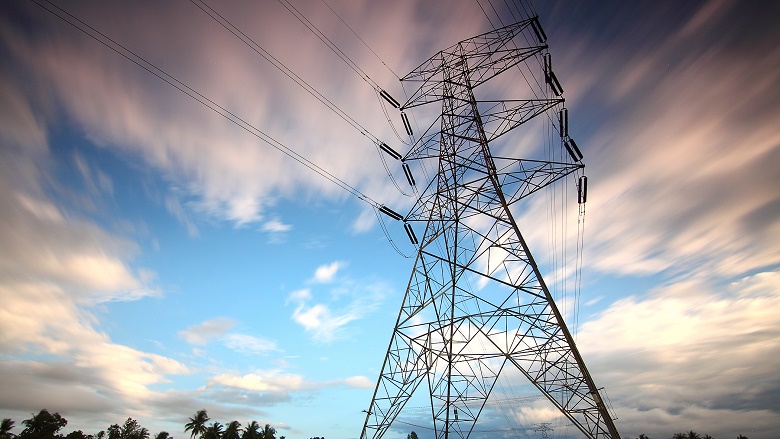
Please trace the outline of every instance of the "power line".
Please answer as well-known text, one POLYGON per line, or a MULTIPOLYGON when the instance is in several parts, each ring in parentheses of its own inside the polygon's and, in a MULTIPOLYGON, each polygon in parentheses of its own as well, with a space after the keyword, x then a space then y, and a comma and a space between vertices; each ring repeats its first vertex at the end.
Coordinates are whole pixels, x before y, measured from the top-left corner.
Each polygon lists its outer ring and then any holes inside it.
POLYGON ((330 109, 359 132, 370 139, 377 144, 382 142, 358 122, 289 68, 254 40, 232 23, 225 17, 206 3, 204 0, 189 0, 195 5, 260 56, 314 97, 330 109))
POLYGON ((283 6, 292 14, 306 27, 325 44, 340 58, 367 83, 378 92, 382 90, 375 81, 368 76, 354 61, 321 31, 309 19, 287 0, 277 0, 283 6))
POLYGON ((365 45, 383 65, 400 80, 400 76, 369 46, 356 32, 325 0, 321 0, 339 19, 342 23, 346 25, 355 36, 365 45))
POLYGON ((160 79, 249 133, 273 147, 351 194, 362 201, 381 211, 384 207, 373 199, 282 143, 186 84, 166 72, 70 13, 48 0, 43 1, 60 12, 55 11, 37 0, 29 0, 38 6, 64 21, 83 33, 160 79))
MULTIPOLYGON (((405 196, 411 196, 400 187, 389 168, 381 151, 383 142, 357 121, 288 67, 240 29, 224 16, 214 9, 203 0, 189 0, 193 4, 264 59, 350 125, 361 134, 367 137, 372 141, 389 178, 398 191, 405 196)), ((376 86, 372 86, 377 94, 377 98, 382 101, 379 95, 381 90, 376 86)), ((383 110, 389 122, 389 117, 383 105, 383 110)))

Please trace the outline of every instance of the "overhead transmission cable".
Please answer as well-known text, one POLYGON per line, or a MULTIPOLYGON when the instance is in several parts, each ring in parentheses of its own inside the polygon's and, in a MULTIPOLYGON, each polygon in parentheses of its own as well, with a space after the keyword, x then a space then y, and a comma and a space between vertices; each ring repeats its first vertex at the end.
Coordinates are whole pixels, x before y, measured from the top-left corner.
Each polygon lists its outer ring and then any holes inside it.
POLYGON ((83 33, 165 82, 211 110, 313 171, 374 208, 383 212, 388 209, 382 205, 352 186, 267 134, 199 92, 166 72, 70 13, 48 0, 29 0, 64 21, 83 33), (56 11, 46 6, 44 2, 58 11, 56 11))
POLYGON ((400 80, 400 76, 374 51, 357 33, 332 7, 328 4, 326 0, 321 0, 339 19, 360 41, 365 47, 369 49, 376 58, 395 76, 400 80))
POLYGON ((258 43, 203 0, 189 0, 193 4, 264 59, 333 112, 364 136, 370 139, 375 146, 388 176, 393 184, 402 195, 409 196, 401 187, 393 176, 381 150, 384 143, 367 129, 333 102, 316 89, 258 43))
MULTIPOLYGON (((565 310, 569 308, 566 303, 568 298, 567 277, 565 272, 559 274, 559 269, 567 266, 567 253, 568 243, 566 229, 568 211, 565 206, 567 197, 565 190, 561 195, 561 208, 564 218, 561 224, 560 237, 562 244, 562 252, 559 258, 556 252, 558 238, 555 226, 549 231, 550 263, 553 268, 556 289, 560 283, 559 293, 565 310)), ((579 209, 575 257, 573 299, 572 315, 575 337, 578 331, 580 298, 582 277, 581 273, 584 244, 584 204, 580 204, 579 209)), ((516 1, 512 0, 511 4, 506 0, 502 0, 514 21, 519 21, 512 7, 513 5, 520 16, 535 17, 536 13, 530 2, 519 0, 519 7, 516 1)), ((548 188, 548 220, 557 219, 557 205, 555 192, 552 188, 548 188)), ((550 131, 544 133, 545 141, 551 140, 554 136, 552 132, 556 130, 553 118, 549 113, 545 112, 546 117, 552 121, 550 131)), ((503 19, 491 0, 486 0, 501 25, 506 26, 503 19)), ((523 78, 536 98, 539 98, 537 88, 533 87, 522 69, 519 70, 523 78)), ((495 28, 493 21, 480 0, 475 0, 491 26, 495 28)), ((538 88, 546 95, 546 89, 531 69, 531 75, 538 88)), ((524 32, 522 35, 528 45, 532 44, 524 32)), ((535 57, 541 68, 545 67, 539 57, 535 57)), ((565 133, 560 133, 562 138, 565 133)), ((512 44, 517 47, 513 40, 512 44)), ((549 158, 553 160, 552 154, 549 158)), ((551 149, 548 153, 552 153, 551 149)))
POLYGON ((306 27, 325 44, 369 85, 377 91, 382 90, 376 82, 367 74, 343 51, 321 31, 303 14, 293 5, 287 0, 277 0, 283 6, 301 22, 306 27))
POLYGON ((372 207, 391 246, 402 256, 408 258, 396 245, 383 223, 380 212, 393 217, 393 219, 400 220, 401 216, 386 207, 295 151, 215 102, 201 93, 166 72, 147 60, 70 13, 48 0, 41 0, 61 12, 55 11, 37 0, 29 0, 70 25, 158 78, 226 119, 271 146, 323 177, 372 207))
MULTIPOLYGON (((276 0, 283 6, 305 26, 311 32, 354 71, 359 77, 373 88, 382 107, 388 122, 399 141, 408 145, 410 144, 403 140, 393 124, 387 112, 384 101, 390 102, 392 98, 333 41, 329 38, 299 10, 287 0, 276 0)), ((325 4, 379 60, 398 78, 400 78, 365 42, 330 6, 326 2, 325 4)), ((396 109, 400 107, 399 103, 393 101, 392 104, 396 109)), ((396 185, 396 186, 403 194, 403 191, 396 185)), ((411 138, 411 132, 409 134, 411 138)))

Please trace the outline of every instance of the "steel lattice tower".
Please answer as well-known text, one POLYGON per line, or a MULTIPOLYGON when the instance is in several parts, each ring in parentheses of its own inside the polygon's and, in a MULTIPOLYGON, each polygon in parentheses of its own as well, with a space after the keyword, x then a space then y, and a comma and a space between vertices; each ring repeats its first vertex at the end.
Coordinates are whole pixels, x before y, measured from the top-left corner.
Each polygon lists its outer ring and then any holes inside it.
MULTIPOLYGON (((441 101, 441 115, 404 157, 404 161, 435 160, 439 169, 404 220, 425 223, 415 263, 361 435, 361 439, 380 439, 418 388, 426 385, 430 393, 430 407, 436 439, 469 438, 500 374, 512 368, 520 372, 588 437, 619 439, 619 435, 510 210, 515 202, 582 168, 581 155, 572 154, 572 160, 550 161, 529 160, 492 156, 490 143, 538 115, 547 115, 563 104, 560 87, 549 65, 544 35, 536 17, 470 38, 441 51, 401 79, 420 85, 402 109, 441 101), (481 101, 474 96, 476 87, 523 62, 544 60, 544 75, 553 93, 541 99, 481 101), (528 35, 538 45, 529 47, 528 35), (522 44, 517 37, 526 32, 522 44)), ((561 138, 568 143, 568 128, 561 123, 561 138)))

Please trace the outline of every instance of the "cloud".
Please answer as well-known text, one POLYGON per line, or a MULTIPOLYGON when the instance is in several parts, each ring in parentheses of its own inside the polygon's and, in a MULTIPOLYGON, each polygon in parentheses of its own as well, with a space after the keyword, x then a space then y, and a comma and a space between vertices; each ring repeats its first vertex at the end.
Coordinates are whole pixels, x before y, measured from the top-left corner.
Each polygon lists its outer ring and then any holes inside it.
POLYGON ((263 231, 275 233, 281 233, 290 231, 293 227, 291 225, 283 223, 278 220, 270 220, 263 224, 262 229, 263 231))
POLYGON ((189 370, 185 365, 173 359, 139 350, 112 342, 107 335, 95 329, 97 320, 93 314, 75 304, 72 298, 57 285, 31 282, 3 282, 0 286, 0 299, 5 304, 0 312, 0 352, 19 356, 3 365, 2 375, 6 384, 0 392, 0 405, 11 410, 35 410, 42 400, 50 401, 52 410, 66 408, 70 413, 117 414, 143 407, 144 402, 154 394, 150 386, 166 382, 168 376, 188 374, 189 370), (22 359, 26 355, 49 357, 53 359, 45 363, 22 359))
POLYGON ((336 261, 331 263, 327 265, 322 265, 317 268, 312 279, 312 282, 317 283, 328 283, 332 282, 336 274, 340 268, 343 268, 344 264, 340 262, 336 261))
MULTIPOLYGON (((746 52, 738 46, 751 25, 742 17, 721 38, 704 40, 698 31, 703 16, 718 18, 708 26, 715 28, 732 20, 735 3, 711 2, 690 14, 690 20, 633 47, 620 41, 596 42, 597 36, 568 36, 584 44, 604 44, 600 60, 585 59, 582 53, 564 46, 564 77, 590 78, 566 88, 576 95, 587 93, 588 100, 574 99, 570 110, 573 132, 586 155, 589 184, 586 243, 591 267, 610 273, 648 275, 666 271, 667 275, 732 276, 780 263, 778 242, 780 195, 771 188, 780 186, 780 175, 774 170, 780 159, 780 132, 773 127, 780 114, 780 104, 769 97, 779 84, 776 76, 761 74, 773 70, 780 61, 780 48, 766 40, 746 52)), ((534 239, 543 244, 547 238, 542 235, 534 239)), ((539 210, 526 216, 529 221, 539 210)))
POLYGON ((179 198, 176 195, 172 194, 165 197, 165 202, 164 200, 165 207, 178 221, 186 227, 189 236, 193 237, 200 235, 197 227, 189 214, 182 204, 179 198))
MULTIPOLYGON (((3 20, 4 40, 10 58, 22 71, 32 72, 23 81, 48 92, 39 96, 47 108, 59 109, 93 141, 112 150, 128 151, 187 189, 192 208, 238 225, 262 221, 269 205, 279 198, 323 198, 340 203, 349 196, 342 189, 260 139, 268 138, 254 129, 245 131, 134 64, 73 29, 40 18, 47 14, 30 7, 15 7, 14 13, 25 18, 3 20), (26 19, 41 23, 33 40, 18 23, 26 19)), ((389 125, 374 90, 308 31, 280 5, 242 5, 241 11, 227 4, 216 8, 240 28, 252 29, 251 37, 359 124, 356 128, 323 105, 323 100, 312 96, 193 5, 160 5, 153 14, 140 5, 74 4, 66 9, 218 104, 281 143, 372 197, 394 205, 405 197, 387 190, 387 177, 372 141, 364 136, 367 131, 389 143, 400 142, 389 125), (148 30, 142 34, 127 23, 147 22, 148 30), (192 39, 187 30, 197 27, 204 39, 192 39), (298 35, 294 40, 277 38, 290 33, 298 35)), ((412 3, 342 8, 343 14, 365 35, 371 35, 372 50, 356 44, 353 34, 341 34, 336 40, 372 79, 398 97, 404 94, 395 74, 386 67, 392 64, 406 72, 431 55, 433 47, 443 47, 483 30, 482 21, 474 19, 477 6, 467 3, 463 7, 438 10, 412 3), (411 23, 407 32, 397 33, 397 23, 411 23), (367 20, 360 15, 370 12, 383 19, 367 20), (383 61, 377 60, 375 53, 382 53, 383 61)), ((334 14, 325 4, 298 5, 302 13, 315 22, 334 23, 334 14)), ((355 226, 358 230, 372 224, 359 220, 355 226)))
POLYGON ((275 342, 261 337, 252 336, 244 334, 231 333, 224 336, 224 342, 227 347, 241 353, 250 355, 263 354, 279 350, 275 342))
POLYGON ((780 324, 776 317, 780 309, 780 271, 770 271, 743 278, 724 287, 696 281, 688 281, 661 288, 644 297, 632 296, 618 301, 581 327, 577 342, 597 382, 607 383, 607 390, 623 424, 632 430, 623 433, 646 433, 652 437, 670 433, 664 425, 675 425, 719 436, 734 435, 751 427, 778 434, 777 426, 766 423, 780 412, 777 396, 780 392, 780 381, 776 372, 780 366, 780 324))
MULTIPOLYGON (((227 348, 245 355, 263 355, 280 350, 275 342, 266 338, 252 335, 230 332, 238 323, 232 319, 223 317, 219 317, 199 323, 179 332, 178 335, 191 345, 202 346, 214 341, 218 341, 224 344, 227 348)), ((196 354, 204 356, 204 352, 198 349, 196 354)))
POLYGON ((257 392, 283 393, 301 390, 304 385, 302 376, 291 374, 285 374, 278 370, 271 370, 269 371, 260 371, 239 376, 230 374, 222 374, 215 376, 209 380, 209 385, 219 385, 257 392))
MULTIPOLYGON (((347 277, 343 277, 331 288, 328 303, 317 302, 310 288, 293 291, 287 297, 286 304, 292 303, 296 305, 292 315, 292 320, 303 327, 305 331, 311 333, 314 340, 324 343, 331 343, 343 337, 345 328, 349 323, 363 318, 376 310, 387 292, 387 286, 380 282, 357 282, 347 277)), ((318 267, 309 283, 317 284, 332 283, 338 270, 346 264, 340 262, 335 262, 318 267)))
POLYGON ((237 324, 231 319, 222 317, 208 320, 198 324, 189 327, 185 330, 180 331, 179 335, 189 343, 196 345, 204 345, 213 340, 221 338, 231 329, 237 324))
POLYGON ((241 375, 231 374, 220 374, 213 377, 209 380, 209 386, 220 386, 256 392, 284 394, 306 391, 312 391, 330 387, 365 388, 372 388, 374 383, 364 376, 355 376, 342 379, 323 381, 306 381, 301 375, 285 373, 277 369, 272 370, 260 370, 250 373, 241 375))

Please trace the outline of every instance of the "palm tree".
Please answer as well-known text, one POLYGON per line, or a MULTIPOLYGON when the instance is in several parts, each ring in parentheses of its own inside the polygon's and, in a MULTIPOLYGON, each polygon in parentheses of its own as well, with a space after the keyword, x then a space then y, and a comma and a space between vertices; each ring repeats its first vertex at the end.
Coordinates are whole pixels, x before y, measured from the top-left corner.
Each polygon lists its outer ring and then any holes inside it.
POLYGON ((210 420, 205 409, 203 409, 196 412, 195 416, 188 419, 191 421, 185 424, 185 432, 190 430, 191 434, 191 439, 197 436, 201 436, 205 433, 207 428, 206 423, 210 420))
POLYGON ((205 431, 201 437, 203 439, 221 439, 223 434, 223 427, 220 423, 215 421, 212 425, 207 427, 205 431))
POLYGON ((256 421, 251 421, 245 428, 242 435, 241 439, 261 439, 260 426, 256 421))
POLYGON ((227 425, 225 431, 222 436, 223 439, 241 439, 241 426, 239 422, 234 420, 227 425))
POLYGON ((5 439, 12 439, 15 435, 10 432, 14 427, 15 422, 9 418, 4 418, 0 424, 0 438, 5 439))
POLYGON ((67 425, 68 421, 60 416, 58 413, 51 414, 47 409, 42 409, 37 415, 35 414, 29 419, 22 421, 26 428, 21 432, 20 437, 25 438, 35 438, 52 439, 63 426, 67 425))
POLYGON ((272 427, 268 424, 265 424, 265 425, 260 433, 261 433, 261 438, 264 439, 276 439, 275 436, 276 431, 274 427, 272 427))

